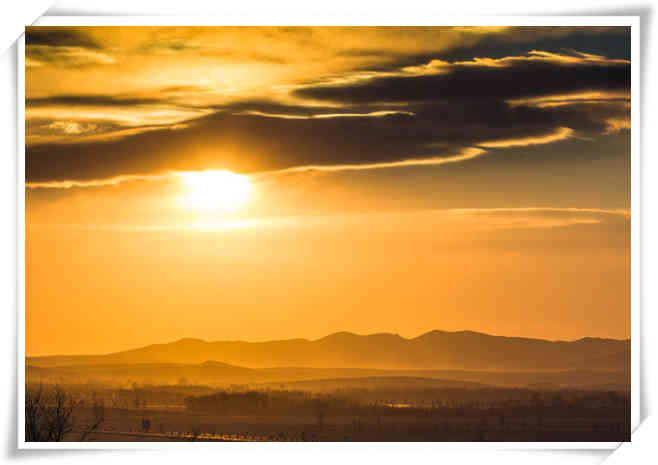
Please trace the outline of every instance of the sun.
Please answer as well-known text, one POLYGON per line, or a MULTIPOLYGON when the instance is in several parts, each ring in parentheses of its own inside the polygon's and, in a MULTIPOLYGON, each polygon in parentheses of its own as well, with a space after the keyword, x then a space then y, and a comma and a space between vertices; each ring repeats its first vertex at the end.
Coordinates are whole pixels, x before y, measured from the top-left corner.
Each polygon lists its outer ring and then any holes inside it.
POLYGON ((253 188, 251 181, 248 176, 240 175, 224 170, 205 170, 207 171, 184 172, 178 173, 185 188, 185 193, 181 196, 180 201, 185 208, 206 213, 221 214, 232 213, 244 206, 250 198, 253 188))

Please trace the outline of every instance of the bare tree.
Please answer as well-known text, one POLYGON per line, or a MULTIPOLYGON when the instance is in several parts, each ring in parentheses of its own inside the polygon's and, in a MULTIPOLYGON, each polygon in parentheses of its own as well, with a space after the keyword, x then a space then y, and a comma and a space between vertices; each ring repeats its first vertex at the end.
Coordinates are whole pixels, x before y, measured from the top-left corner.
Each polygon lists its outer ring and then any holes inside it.
POLYGON ((58 442, 63 440, 65 435, 73 430, 72 416, 74 407, 73 399, 57 386, 49 396, 45 393, 42 384, 38 389, 32 390, 26 386, 25 403, 25 440, 32 442, 58 442))
POLYGON ((43 420, 44 411, 44 407, 42 403, 43 393, 43 388, 41 384, 37 390, 30 390, 26 385, 25 398, 25 440, 33 442, 44 441, 46 433, 43 427, 44 419, 43 420))
POLYGON ((64 435, 72 431, 73 427, 72 417, 73 411, 73 399, 57 386, 53 395, 53 406, 46 409, 48 419, 50 440, 59 442, 64 439, 64 435))
MULTIPOLYGON (((58 386, 49 391, 45 390, 41 384, 37 389, 26 386, 25 397, 25 440, 31 442, 56 442, 63 441, 66 435, 72 432, 75 426, 74 417, 74 412, 79 410, 80 405, 75 402, 72 397, 58 386)), ((96 430, 104 420, 105 415, 104 405, 99 401, 95 401, 93 408, 93 418, 91 424, 82 430, 78 440, 83 442, 90 433, 96 430)))
POLYGON ((78 440, 81 442, 85 441, 90 434, 98 429, 105 419, 105 407, 103 403, 96 401, 94 404, 92 412, 93 412, 93 417, 91 423, 81 432, 78 440))

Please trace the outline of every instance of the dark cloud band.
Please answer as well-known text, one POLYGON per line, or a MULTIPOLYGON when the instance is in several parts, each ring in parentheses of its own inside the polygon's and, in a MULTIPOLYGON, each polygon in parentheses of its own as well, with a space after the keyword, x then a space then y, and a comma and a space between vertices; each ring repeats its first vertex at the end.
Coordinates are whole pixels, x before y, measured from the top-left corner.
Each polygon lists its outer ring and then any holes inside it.
MULTIPOLYGON (((407 160, 434 160, 449 159, 470 160, 476 152, 551 143, 578 136, 590 137, 628 128, 629 114, 630 62, 571 50, 558 54, 534 50, 526 55, 452 62, 436 60, 386 72, 374 72, 367 75, 347 75, 329 82, 303 85, 292 92, 298 103, 275 102, 264 99, 206 106, 207 115, 167 127, 135 127, 124 137, 69 143, 31 143, 27 149, 27 181, 32 182, 103 179, 126 175, 147 175, 174 170, 225 169, 246 173, 287 170, 303 167, 405 166, 407 160), (303 99, 313 99, 313 106, 303 99)), ((180 93, 203 92, 202 88, 169 88, 145 96, 105 95, 62 95, 30 99, 28 106, 108 107, 125 110, 146 105, 182 106, 180 93)), ((43 127, 79 129, 64 122, 56 122, 43 127)))

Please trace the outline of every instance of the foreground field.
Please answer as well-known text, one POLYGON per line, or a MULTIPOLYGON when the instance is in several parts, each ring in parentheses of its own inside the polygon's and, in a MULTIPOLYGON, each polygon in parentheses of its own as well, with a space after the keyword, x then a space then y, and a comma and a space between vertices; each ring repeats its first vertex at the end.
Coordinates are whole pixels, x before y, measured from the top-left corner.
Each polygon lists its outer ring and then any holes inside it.
MULTIPOLYGON (((106 410, 106 418, 101 428, 87 437, 88 441, 120 441, 127 442, 174 441, 415 441, 584 441, 624 441, 629 439, 629 431, 623 419, 611 412, 610 416, 592 418, 582 417, 560 418, 548 416, 539 419, 535 417, 456 417, 427 414, 420 417, 417 412, 384 416, 339 416, 323 418, 320 423, 317 417, 293 415, 230 415, 192 412, 178 409, 117 409, 111 408, 106 410), (148 420, 148 431, 144 430, 144 420, 148 420)), ((82 424, 93 414, 89 408, 78 413, 82 424)), ((77 441, 77 434, 71 433, 64 440, 77 441)))

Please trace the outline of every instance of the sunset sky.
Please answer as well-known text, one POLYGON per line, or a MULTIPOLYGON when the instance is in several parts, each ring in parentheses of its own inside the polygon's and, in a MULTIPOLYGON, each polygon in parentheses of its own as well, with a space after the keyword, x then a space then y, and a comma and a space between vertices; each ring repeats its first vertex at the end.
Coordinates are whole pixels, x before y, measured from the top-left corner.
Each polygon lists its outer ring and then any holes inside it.
POLYGON ((315 339, 340 330, 363 334, 387 332, 413 337, 434 329, 479 331, 500 335, 572 340, 587 336, 630 338, 630 28, 618 27, 242 28, 236 27, 30 27, 26 39, 26 355, 104 353, 189 337, 211 340, 315 339))

